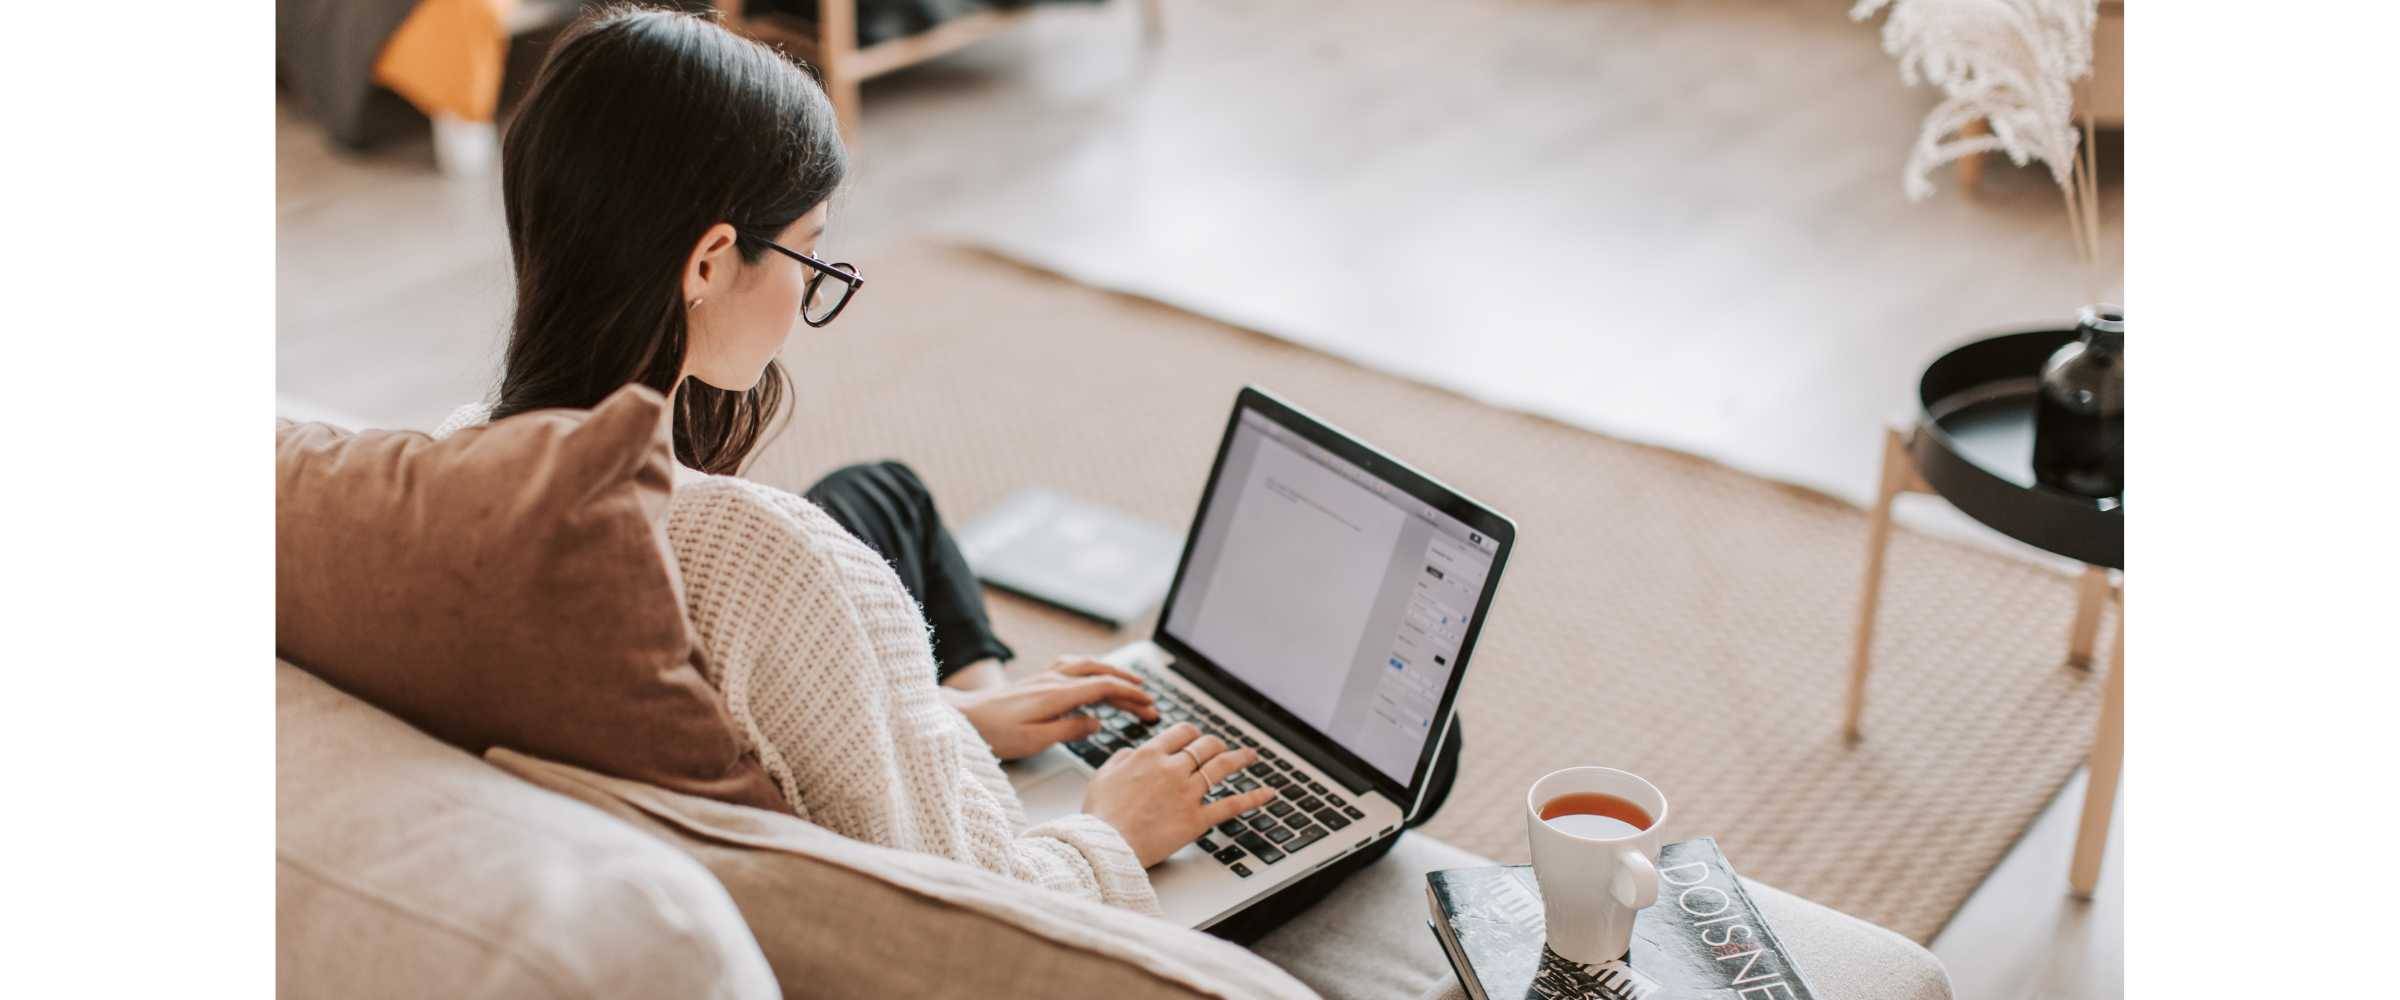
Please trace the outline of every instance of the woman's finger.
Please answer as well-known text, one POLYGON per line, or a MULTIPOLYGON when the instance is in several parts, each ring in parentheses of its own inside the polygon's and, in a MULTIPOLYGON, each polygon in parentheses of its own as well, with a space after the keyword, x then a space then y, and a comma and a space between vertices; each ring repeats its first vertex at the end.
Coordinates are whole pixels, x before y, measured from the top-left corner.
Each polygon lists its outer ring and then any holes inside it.
POLYGON ((1132 710, 1151 709, 1155 700, 1139 687, 1113 677, 1093 676, 1056 684, 1041 692, 1035 705, 1042 717, 1054 716, 1083 706, 1105 701, 1132 710))
POLYGON ((1200 773, 1209 786, 1213 787, 1257 760, 1259 756, 1253 747, 1241 749, 1205 758, 1200 773))
POLYGON ((1275 800, 1277 793, 1274 789, 1262 787, 1243 794, 1221 798, 1202 805, 1201 818, 1208 825, 1213 826, 1253 810, 1262 808, 1275 800))
POLYGON ((1176 724, 1160 731, 1149 740, 1142 745, 1141 749, 1154 751, 1163 755, 1177 752, 1195 741, 1200 735, 1199 729, 1191 723, 1185 722, 1176 724))
POLYGON ((1088 676, 1099 675, 1114 676, 1139 686, 1143 683, 1139 675, 1119 667, 1086 657, 1061 657, 1049 668, 1055 672, 1070 676, 1088 676))
POLYGON ((1107 702, 1115 707, 1133 714, 1146 722, 1156 722, 1159 716, 1155 698, 1142 691, 1138 696, 1127 695, 1115 689, 1106 698, 1107 702))
POLYGON ((1030 682, 1045 690, 1097 690, 1101 693, 1091 701, 1104 701, 1115 707, 1131 713, 1145 721, 1156 721, 1158 717, 1155 697, 1140 687, 1105 674, 1074 677, 1058 673, 1045 673, 1039 680, 1030 682))
POLYGON ((1063 741, 1082 738, 1091 735, 1101 727, 1097 720, 1083 714, 1069 714, 1054 720, 1029 724, 1023 730, 1027 735, 1039 740, 1039 750, 1063 741))
POLYGON ((1220 738, 1213 735, 1200 736, 1182 749, 1188 753, 1193 760, 1204 768, 1207 762, 1221 756, 1229 746, 1220 738))

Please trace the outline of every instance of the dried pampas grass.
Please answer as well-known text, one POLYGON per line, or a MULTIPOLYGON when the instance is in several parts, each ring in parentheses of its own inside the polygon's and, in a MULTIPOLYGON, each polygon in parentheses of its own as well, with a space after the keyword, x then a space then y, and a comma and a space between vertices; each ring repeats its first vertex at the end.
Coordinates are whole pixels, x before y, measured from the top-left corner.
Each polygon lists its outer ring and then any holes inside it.
POLYGON ((1898 59, 1905 84, 1929 83, 1942 89, 1946 98, 1929 113, 1903 172, 1903 189, 1913 201, 1929 197, 1935 189, 1928 175, 1937 168, 1967 155, 2001 151, 2020 166, 2039 160, 2061 188, 2077 255, 2088 264, 2096 264, 2099 252, 2097 191, 2089 120, 2079 129, 2074 114, 2074 84, 2091 74, 2093 29, 2098 15, 2098 0, 1858 0, 1849 14, 1861 21, 1889 8, 1882 35, 1885 50, 1898 59), (1979 122, 1988 124, 1988 133, 1969 128, 1979 122))

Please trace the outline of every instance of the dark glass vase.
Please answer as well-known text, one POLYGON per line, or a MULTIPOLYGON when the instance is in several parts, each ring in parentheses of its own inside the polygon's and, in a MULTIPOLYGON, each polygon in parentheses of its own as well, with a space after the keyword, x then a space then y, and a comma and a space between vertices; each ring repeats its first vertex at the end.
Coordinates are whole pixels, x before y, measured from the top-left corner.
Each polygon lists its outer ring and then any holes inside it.
POLYGON ((2055 351, 2042 368, 2036 413, 2033 467, 2038 483, 2063 491, 2093 498, 2122 497, 2124 485, 2124 395, 2123 310, 2118 306, 2091 306, 2080 311, 2078 340, 2055 351))

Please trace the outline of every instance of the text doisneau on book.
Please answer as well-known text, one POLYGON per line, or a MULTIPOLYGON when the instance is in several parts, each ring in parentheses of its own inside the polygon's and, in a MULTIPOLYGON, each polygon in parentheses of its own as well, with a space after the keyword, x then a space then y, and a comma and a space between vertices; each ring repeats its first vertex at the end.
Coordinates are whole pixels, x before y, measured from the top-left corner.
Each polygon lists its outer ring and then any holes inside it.
POLYGON ((1811 990, 1711 837, 1668 844, 1660 851, 1660 899, 1637 916, 1630 953, 1623 959, 1592 967, 1562 959, 1546 948, 1540 887, 1530 864, 1428 872, 1429 923, 1471 998, 1486 1000, 1815 1000, 1811 990))

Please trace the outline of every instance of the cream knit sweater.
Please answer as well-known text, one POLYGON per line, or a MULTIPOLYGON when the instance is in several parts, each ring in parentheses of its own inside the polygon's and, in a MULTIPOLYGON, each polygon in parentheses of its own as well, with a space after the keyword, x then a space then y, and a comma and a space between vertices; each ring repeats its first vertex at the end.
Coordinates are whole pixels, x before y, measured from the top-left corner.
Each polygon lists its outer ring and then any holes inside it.
MULTIPOLYGON (((837 833, 874 844, 943 856, 1036 884, 1149 914, 1160 910, 1145 870, 1120 833, 1097 818, 1080 813, 1029 827, 1022 806, 986 743, 938 689, 926 620, 887 562, 799 495, 742 479, 680 470, 667 525, 709 679, 797 815, 837 833)), ((473 404, 458 410, 433 433, 437 438, 483 421, 489 408, 473 404)))

